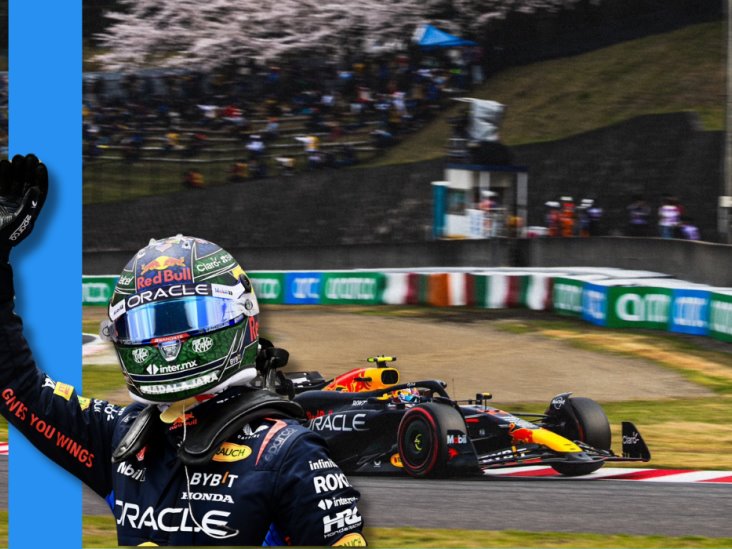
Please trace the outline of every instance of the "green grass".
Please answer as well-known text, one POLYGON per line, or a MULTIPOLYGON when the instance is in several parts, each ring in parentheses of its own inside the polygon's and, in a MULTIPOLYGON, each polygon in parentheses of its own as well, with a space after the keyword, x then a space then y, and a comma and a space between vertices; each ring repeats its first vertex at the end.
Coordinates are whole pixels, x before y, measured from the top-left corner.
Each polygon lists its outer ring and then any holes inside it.
POLYGON ((0 547, 8 547, 8 511, 0 511, 0 547))
MULTIPOLYGON (((491 76, 486 83, 471 93, 473 97, 495 100, 507 106, 501 134, 503 141, 510 146, 536 142, 551 141, 614 124, 640 115, 676 112, 696 112, 706 130, 722 130, 724 125, 725 71, 723 52, 724 27, 720 21, 691 26, 672 32, 626 42, 582 55, 558 59, 509 69, 491 76)), ((421 161, 443 156, 450 129, 446 119, 458 113, 458 105, 443 113, 424 130, 409 138, 369 164, 373 166, 421 161)))
MULTIPOLYGON (((371 547, 380 548, 409 548, 413 547, 430 548, 479 548, 483 547, 504 548, 525 547, 542 548, 573 547, 594 548, 715 548, 732 546, 732 538, 707 538, 695 536, 674 537, 560 533, 552 532, 495 531, 432 529, 403 527, 401 528, 366 528, 364 534, 371 547)), ((88 548, 116 546, 115 526, 113 517, 84 516, 83 546, 88 548)))
POLYGON ((104 364, 106 365, 84 365, 82 375, 82 394, 101 399, 108 399, 111 394, 125 388, 125 385, 121 370, 118 366, 104 364))

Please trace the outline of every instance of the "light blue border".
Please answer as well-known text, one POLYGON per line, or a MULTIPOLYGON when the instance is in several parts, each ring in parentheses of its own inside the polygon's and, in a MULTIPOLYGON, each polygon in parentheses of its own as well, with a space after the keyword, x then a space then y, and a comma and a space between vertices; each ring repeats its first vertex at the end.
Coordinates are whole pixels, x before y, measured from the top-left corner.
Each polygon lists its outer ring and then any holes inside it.
MULTIPOLYGON (((17 293, 16 310, 24 318, 26 335, 39 365, 53 377, 79 387, 81 379, 80 309, 82 172, 81 167, 81 0, 9 0, 9 102, 10 154, 34 153, 46 163, 50 176, 50 191, 46 205, 33 233, 12 255, 17 293)), ((79 482, 40 454, 14 430, 10 432, 9 547, 81 547, 81 491, 79 482)))

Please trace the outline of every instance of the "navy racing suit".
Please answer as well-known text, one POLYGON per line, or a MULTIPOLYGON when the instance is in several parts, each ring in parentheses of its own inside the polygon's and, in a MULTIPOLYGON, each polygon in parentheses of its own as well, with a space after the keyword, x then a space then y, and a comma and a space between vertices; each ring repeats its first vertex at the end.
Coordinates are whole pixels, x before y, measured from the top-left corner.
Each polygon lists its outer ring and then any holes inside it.
POLYGON ((322 438, 291 419, 265 419, 245 426, 219 446, 210 461, 200 466, 184 466, 176 454, 185 432, 189 433, 240 388, 231 388, 191 409, 172 423, 164 424, 140 451, 119 463, 112 463, 112 453, 144 407, 140 403, 121 408, 105 401, 80 397, 71 386, 52 380, 37 369, 22 333, 22 322, 12 311, 12 302, 2 302, 0 308, 0 412, 42 452, 77 477, 109 502, 116 520, 119 545, 137 545, 148 541, 160 545, 261 545, 266 537, 293 545, 366 545, 361 534, 362 520, 357 507, 359 494, 329 456, 322 438))

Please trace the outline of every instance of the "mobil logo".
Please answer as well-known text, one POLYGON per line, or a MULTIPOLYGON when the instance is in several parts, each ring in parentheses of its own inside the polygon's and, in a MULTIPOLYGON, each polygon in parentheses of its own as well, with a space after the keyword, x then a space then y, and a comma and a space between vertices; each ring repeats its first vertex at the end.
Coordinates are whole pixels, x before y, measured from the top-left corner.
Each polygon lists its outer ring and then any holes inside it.
POLYGON ((285 290, 284 301, 288 304, 316 304, 320 303, 320 291, 322 276, 320 272, 298 272, 296 273, 287 273, 285 277, 285 290))

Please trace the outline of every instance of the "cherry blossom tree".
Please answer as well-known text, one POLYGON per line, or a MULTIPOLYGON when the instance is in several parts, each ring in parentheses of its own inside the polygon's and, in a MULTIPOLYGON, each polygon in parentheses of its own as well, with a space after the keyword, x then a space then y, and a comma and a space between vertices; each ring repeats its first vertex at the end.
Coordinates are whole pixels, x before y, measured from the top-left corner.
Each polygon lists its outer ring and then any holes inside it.
POLYGON ((206 70, 250 59, 269 61, 292 55, 338 59, 346 49, 359 52, 369 44, 407 43, 417 25, 429 22, 453 32, 468 34, 479 32, 482 25, 492 19, 501 18, 512 12, 531 13, 569 8, 581 0, 361 0, 354 2, 321 0, 118 0, 119 9, 106 13, 110 23, 105 31, 97 35, 103 53, 96 57, 110 70, 123 70, 152 66, 193 68, 206 70))

